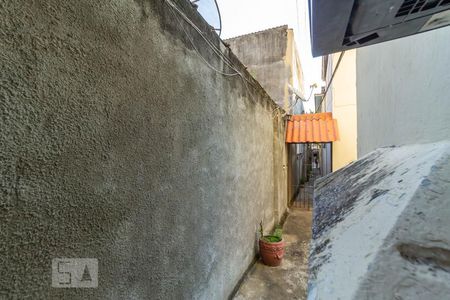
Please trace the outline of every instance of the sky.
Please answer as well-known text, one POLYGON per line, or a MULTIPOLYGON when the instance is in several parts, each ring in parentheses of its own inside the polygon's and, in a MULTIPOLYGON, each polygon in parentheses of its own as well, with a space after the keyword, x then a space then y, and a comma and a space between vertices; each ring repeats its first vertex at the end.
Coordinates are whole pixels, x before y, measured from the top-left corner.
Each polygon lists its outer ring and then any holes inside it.
MULTIPOLYGON (((287 25, 294 30, 295 38, 301 61, 304 77, 304 84, 305 96, 308 97, 311 90, 309 86, 314 83, 321 85, 321 58, 313 58, 311 54, 309 30, 308 9, 307 0, 217 0, 220 10, 222 18, 222 31, 221 38, 225 39, 270 28, 282 25, 287 25)), ((314 106, 311 100, 311 104, 305 106, 307 109, 314 106)), ((320 92, 318 88, 314 92, 320 92)))

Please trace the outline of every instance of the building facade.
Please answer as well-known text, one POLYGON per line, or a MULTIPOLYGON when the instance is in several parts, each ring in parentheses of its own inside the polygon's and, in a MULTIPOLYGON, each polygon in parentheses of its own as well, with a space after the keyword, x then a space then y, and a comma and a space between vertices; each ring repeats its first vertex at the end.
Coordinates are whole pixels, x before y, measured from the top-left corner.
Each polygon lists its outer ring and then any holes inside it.
POLYGON ((295 93, 304 98, 303 85, 303 74, 299 57, 294 38, 293 30, 286 25, 229 39, 225 41, 230 47, 233 52, 246 67, 249 71, 275 101, 282 108, 288 113, 302 113, 302 108, 301 101, 296 101, 295 93))
POLYGON ((379 147, 394 145, 421 143, 450 139, 450 48, 450 26, 436 30, 356 50, 357 93, 358 103, 358 155, 361 156, 379 147))
POLYGON ((338 120, 340 139, 332 143, 331 155, 331 170, 335 171, 347 165, 357 159, 357 139, 356 84, 356 50, 346 51, 338 65, 340 55, 339 53, 326 56, 323 57, 322 70, 322 78, 326 85, 330 85, 324 101, 320 104, 325 88, 322 94, 316 95, 316 106, 320 111, 333 112, 333 118, 338 120), (332 83, 331 80, 333 73, 337 68, 332 83))

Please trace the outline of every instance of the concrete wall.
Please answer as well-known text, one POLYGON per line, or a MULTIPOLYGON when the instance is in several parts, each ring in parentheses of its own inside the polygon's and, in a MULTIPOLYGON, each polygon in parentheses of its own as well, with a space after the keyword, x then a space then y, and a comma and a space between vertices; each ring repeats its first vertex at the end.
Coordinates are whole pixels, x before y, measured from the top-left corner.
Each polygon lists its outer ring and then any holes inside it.
POLYGON ((267 224, 265 224, 267 229, 271 230, 274 225, 283 219, 283 216, 287 210, 289 201, 288 170, 288 146, 285 142, 286 131, 283 113, 278 110, 273 118, 273 153, 269 155, 273 158, 273 205, 273 224, 270 218, 267 218, 267 224))
POLYGON ((356 58, 355 51, 347 51, 344 55, 338 68, 337 64, 341 53, 324 56, 322 60, 322 78, 329 86, 334 71, 336 73, 323 102, 320 102, 326 89, 324 86, 321 94, 316 95, 315 100, 315 106, 320 108, 318 112, 333 112, 333 118, 337 120, 340 140, 332 143, 332 146, 327 144, 322 153, 322 169, 327 170, 325 174, 335 171, 349 164, 357 158, 357 123, 356 100, 356 58))
MULTIPOLYGON (((289 90, 289 85, 297 90, 298 93, 303 94, 303 76, 301 64, 294 39, 293 30, 286 25, 225 40, 232 51, 247 68, 252 75, 258 80, 280 107, 291 113, 295 113, 300 114, 304 112, 302 101, 297 101, 295 106, 292 88, 289 90)), ((275 171, 274 177, 281 179, 283 186, 275 188, 278 195, 274 203, 279 203, 275 208, 277 215, 286 209, 286 202, 279 199, 292 198, 296 192, 294 186, 298 185, 296 173, 301 172, 296 166, 289 163, 285 163, 288 159, 286 151, 282 151, 283 169, 276 169, 280 167, 280 161, 274 161, 275 171), (289 177, 288 192, 284 187, 285 177, 289 177), (290 175, 286 176, 288 170, 290 175)), ((284 148, 284 142, 285 132, 276 130, 274 134, 278 142, 277 149, 284 148)), ((293 161, 292 156, 296 156, 295 151, 289 154, 291 163, 293 161)), ((279 155, 273 156, 277 158, 279 155)))
MULTIPOLYGON (((322 57, 322 80, 326 82, 328 84, 331 79, 334 68, 333 65, 333 57, 334 56, 330 55, 326 57, 322 57)), ((315 105, 316 109, 318 108, 320 109, 316 112, 332 112, 333 104, 333 95, 331 87, 330 87, 325 97, 321 103, 315 105)), ((326 86, 322 87, 322 95, 324 94, 326 90, 326 86)))
POLYGON ((450 57, 449 53, 450 45, 450 26, 429 32, 397 40, 363 48, 357 50, 357 86, 358 108, 358 155, 361 156, 380 146, 419 143, 450 139, 450 107, 449 103, 450 93, 450 57))
POLYGON ((256 78, 267 91, 270 96, 276 101, 278 105, 286 110, 290 108, 293 99, 288 87, 289 84, 300 90, 303 90, 303 76, 299 57, 295 45, 293 31, 286 25, 262 31, 241 36, 226 40, 233 52, 248 68, 249 72, 256 78))
POLYGON ((288 90, 287 97, 289 97, 290 101, 288 101, 291 107, 285 107, 285 110, 292 114, 300 114, 304 113, 304 107, 303 102, 299 100, 295 102, 299 95, 306 99, 307 95, 305 97, 304 86, 304 80, 303 71, 298 50, 296 46, 293 29, 288 29, 287 32, 288 49, 287 54, 285 60, 287 61, 285 62, 290 68, 290 77, 288 81, 289 85, 295 88, 297 96, 293 93, 292 89, 288 85, 288 90))
MULTIPOLYGON (((346 51, 343 57, 333 80, 330 93, 331 92, 333 96, 332 101, 332 106, 333 118, 337 119, 340 137, 339 141, 333 142, 332 156, 333 172, 347 165, 357 159, 357 116, 356 93, 356 50, 346 51)), ((336 69, 338 60, 340 53, 332 55, 333 70, 336 69)))
POLYGON ((313 237, 309 262, 309 273, 308 300, 368 299, 381 300, 401 299, 416 300, 431 299, 436 300, 447 299, 450 292, 450 220, 449 216, 450 188, 450 142, 446 142, 381 148, 371 152, 355 162, 331 174, 316 181, 314 195, 313 237))
MULTIPOLYGON (((34 299, 223 299, 228 296, 255 255, 256 230, 262 218, 268 229, 276 221, 274 207, 286 207, 276 202, 286 182, 283 163, 284 142, 273 133, 284 130, 282 121, 273 115, 275 105, 258 83, 251 78, 234 56, 227 54, 249 81, 245 83, 239 76, 223 76, 207 67, 193 47, 181 26, 194 38, 194 43, 206 60, 217 69, 231 73, 186 23, 179 21, 164 1, 39 0, 2 2, 0 13, 0 121, 0 189, 0 269, 0 298, 34 299), (99 287, 95 289, 51 289, 51 259, 59 257, 85 257, 99 259, 99 287)), ((230 53, 189 6, 188 1, 176 1, 223 52, 230 53)))

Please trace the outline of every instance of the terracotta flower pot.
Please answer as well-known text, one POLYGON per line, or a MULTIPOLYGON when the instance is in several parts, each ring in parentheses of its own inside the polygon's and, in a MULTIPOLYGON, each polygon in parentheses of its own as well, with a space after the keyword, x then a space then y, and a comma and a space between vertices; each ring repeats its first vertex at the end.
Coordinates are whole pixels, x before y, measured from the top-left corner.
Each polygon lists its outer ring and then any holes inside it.
POLYGON ((285 244, 283 240, 282 240, 278 242, 268 242, 261 239, 260 238, 259 243, 260 254, 264 263, 265 264, 269 266, 278 266, 280 265, 285 252, 285 244))

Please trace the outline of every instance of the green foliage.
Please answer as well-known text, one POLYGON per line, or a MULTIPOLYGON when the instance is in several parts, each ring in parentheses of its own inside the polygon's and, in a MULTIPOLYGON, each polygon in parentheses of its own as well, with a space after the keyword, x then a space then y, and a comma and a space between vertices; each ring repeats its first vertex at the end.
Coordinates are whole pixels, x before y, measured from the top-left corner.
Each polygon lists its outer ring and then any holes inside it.
POLYGON ((269 236, 264 236, 263 239, 265 242, 274 243, 279 242, 283 239, 280 237, 275 236, 271 235, 267 235, 269 236))
POLYGON ((281 241, 282 238, 282 228, 279 226, 277 226, 274 231, 273 236, 280 238, 281 241))
POLYGON ((272 243, 279 242, 282 240, 282 227, 279 225, 276 226, 274 230, 273 234, 269 235, 265 235, 264 236, 262 220, 260 223, 260 238, 266 242, 272 243))

